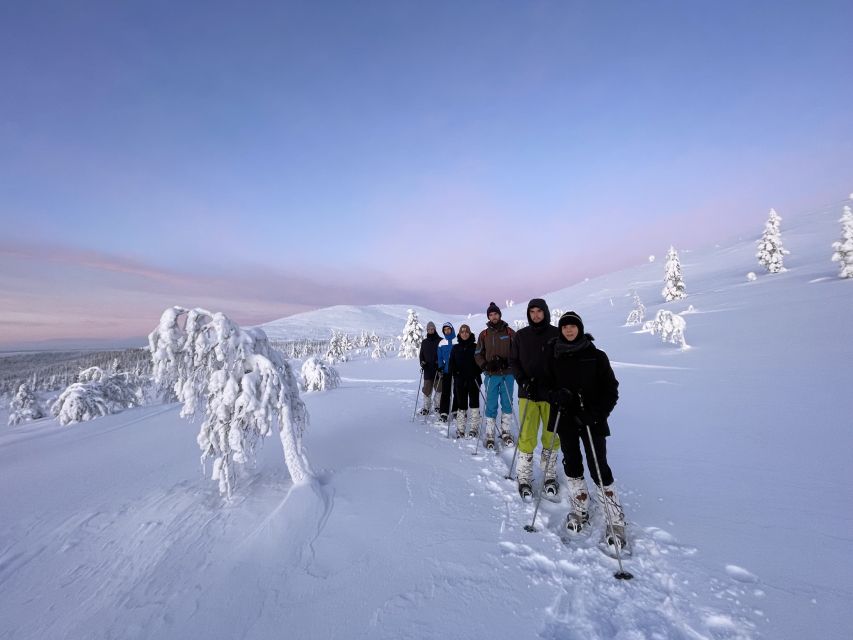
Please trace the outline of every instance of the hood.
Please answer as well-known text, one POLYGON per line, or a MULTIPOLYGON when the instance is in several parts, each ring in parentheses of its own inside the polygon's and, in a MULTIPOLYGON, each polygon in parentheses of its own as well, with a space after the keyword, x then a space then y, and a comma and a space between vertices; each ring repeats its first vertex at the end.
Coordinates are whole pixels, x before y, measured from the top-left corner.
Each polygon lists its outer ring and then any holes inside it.
POLYGON ((550 311, 546 302, 544 299, 531 299, 527 307, 527 321, 530 326, 542 326, 549 325, 551 322, 550 311), (530 311, 532 307, 538 307, 544 311, 544 318, 541 323, 535 324, 531 322, 530 311))
POLYGON ((441 339, 446 339, 451 342, 456 336, 456 332, 451 322, 445 322, 442 326, 441 339), (451 331, 450 335, 444 335, 444 327, 450 327, 451 331))

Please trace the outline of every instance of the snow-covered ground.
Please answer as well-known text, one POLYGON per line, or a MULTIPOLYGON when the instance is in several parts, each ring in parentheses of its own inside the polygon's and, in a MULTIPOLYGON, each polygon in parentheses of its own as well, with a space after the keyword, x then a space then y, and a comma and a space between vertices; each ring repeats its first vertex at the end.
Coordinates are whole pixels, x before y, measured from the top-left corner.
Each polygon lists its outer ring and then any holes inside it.
MULTIPOLYGON (((513 450, 473 455, 475 442, 447 440, 445 427, 412 419, 418 371, 413 361, 364 359, 338 365, 343 385, 332 391, 303 395, 313 420, 303 440, 320 481, 296 487, 290 484, 277 438, 267 440, 256 467, 242 478, 232 503, 224 504, 214 483, 200 475, 194 425, 179 419, 177 405, 145 407, 66 428, 49 419, 0 430, 0 638, 475 638, 785 638, 847 638, 853 623, 847 574, 853 563, 853 471, 848 461, 853 435, 853 403, 847 373, 853 360, 853 282, 838 280, 829 245, 839 237, 840 206, 782 222, 788 272, 771 276, 757 271, 754 238, 680 254, 689 298, 660 304, 662 261, 646 264, 544 296, 552 308, 574 309, 614 362, 622 396, 611 421, 610 459, 624 499, 635 554, 625 563, 635 580, 614 580, 615 563, 597 550, 595 534, 566 547, 556 533, 568 505, 543 502, 535 533, 525 532, 534 508, 519 501, 513 482, 504 479, 513 450), (624 325, 636 289, 652 318, 659 307, 686 313, 686 351, 624 325)), ((525 315, 521 302, 503 314, 509 322, 525 315)), ((427 311, 420 322, 449 319, 427 311)))

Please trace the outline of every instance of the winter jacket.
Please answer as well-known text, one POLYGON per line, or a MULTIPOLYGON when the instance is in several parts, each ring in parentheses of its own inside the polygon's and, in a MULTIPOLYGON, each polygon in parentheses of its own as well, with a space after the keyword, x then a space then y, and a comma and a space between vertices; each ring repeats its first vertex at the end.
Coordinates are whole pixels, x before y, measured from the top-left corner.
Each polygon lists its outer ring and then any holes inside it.
POLYGON ((441 338, 437 333, 427 334, 420 346, 419 357, 421 366, 424 371, 424 377, 429 380, 434 379, 438 366, 438 346, 441 338))
POLYGON ((514 376, 519 385, 518 397, 536 401, 547 401, 549 388, 546 373, 547 346, 549 341, 557 338, 560 334, 560 330, 551 324, 549 308, 543 299, 532 299, 528 305, 527 316, 529 326, 519 330, 513 339, 510 360, 510 366, 514 376), (535 325, 531 320, 529 311, 533 307, 538 307, 544 311, 544 319, 535 325))
POLYGON ((562 335, 548 342, 546 363, 548 383, 552 389, 557 390, 565 388, 572 392, 575 399, 581 398, 583 404, 574 401, 571 408, 560 409, 556 404, 552 403, 549 429, 553 429, 557 410, 561 411, 559 433, 568 434, 568 425, 576 425, 575 416, 588 423, 594 433, 604 436, 611 435, 607 419, 616 405, 618 398, 618 383, 606 354, 594 346, 592 335, 585 334, 585 346, 571 352, 571 344, 562 335))
POLYGON ((487 322, 487 327, 479 334, 475 351, 475 361, 480 368, 488 374, 497 375, 505 375, 511 373, 510 369, 509 360, 511 353, 511 346, 515 332, 501 319, 496 323, 487 322))
POLYGON ((442 337, 438 345, 438 368, 444 373, 448 373, 448 367, 451 351, 454 345, 454 340, 456 336, 452 323, 446 322, 442 327, 442 337), (451 331, 449 335, 445 336, 443 331, 444 327, 450 327, 451 331))
POLYGON ((469 335, 467 339, 458 338, 450 354, 449 363, 449 370, 455 380, 467 380, 476 381, 477 386, 481 386, 482 380, 480 374, 480 369, 475 360, 474 355, 476 344, 473 335, 469 335))

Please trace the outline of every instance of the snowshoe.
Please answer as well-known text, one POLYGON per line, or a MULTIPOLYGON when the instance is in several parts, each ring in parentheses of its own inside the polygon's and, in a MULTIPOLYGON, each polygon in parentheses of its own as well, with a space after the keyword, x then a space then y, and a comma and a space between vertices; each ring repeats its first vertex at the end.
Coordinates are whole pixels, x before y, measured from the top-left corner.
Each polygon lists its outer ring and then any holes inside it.
POLYGON ((524 483, 519 483, 518 487, 518 491, 520 496, 524 502, 532 502, 533 498, 533 490, 531 485, 524 483))
POLYGON ((551 501, 560 501, 559 492, 559 486, 558 482, 554 479, 546 479, 543 489, 545 498, 551 501))
POLYGON ((448 415, 446 414, 441 414, 439 417, 439 422, 443 423, 447 423, 448 419, 448 415))
POLYGON ((494 436, 488 435, 487 436, 485 442, 485 446, 487 449, 494 450, 495 448, 495 443, 494 436))
POLYGON ((477 429, 470 429, 467 434, 468 438, 476 439, 478 437, 478 433, 479 433, 477 429))
POLYGON ((588 514, 578 514, 574 512, 569 512, 566 518, 565 524, 565 528, 569 533, 576 534, 581 533, 586 527, 589 521, 589 517, 588 514))
POLYGON ((428 408, 424 407, 419 412, 420 415, 424 416, 429 415, 430 411, 428 408))
POLYGON ((512 436, 508 431, 501 432, 501 439, 505 447, 509 447, 514 445, 514 440, 512 436))
POLYGON ((599 544, 599 546, 603 553, 614 559, 620 556, 623 558, 631 555, 631 551, 625 533, 625 527, 621 525, 605 526, 605 532, 599 544))
POLYGON ((464 438, 466 434, 465 434, 464 430, 457 430, 456 433, 456 438, 459 439, 464 438))

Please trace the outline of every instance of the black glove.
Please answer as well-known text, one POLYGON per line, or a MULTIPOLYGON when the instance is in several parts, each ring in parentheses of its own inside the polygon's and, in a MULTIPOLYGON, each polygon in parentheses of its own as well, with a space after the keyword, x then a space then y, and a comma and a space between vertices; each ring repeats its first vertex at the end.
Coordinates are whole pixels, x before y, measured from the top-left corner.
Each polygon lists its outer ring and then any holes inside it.
POLYGON ((569 389, 563 388, 550 392, 549 401, 553 404, 557 405, 561 411, 565 412, 571 409, 575 401, 575 396, 569 389))
POLYGON ((530 379, 520 383, 520 387, 523 394, 526 397, 530 400, 535 400, 536 394, 536 383, 535 379, 530 379))

